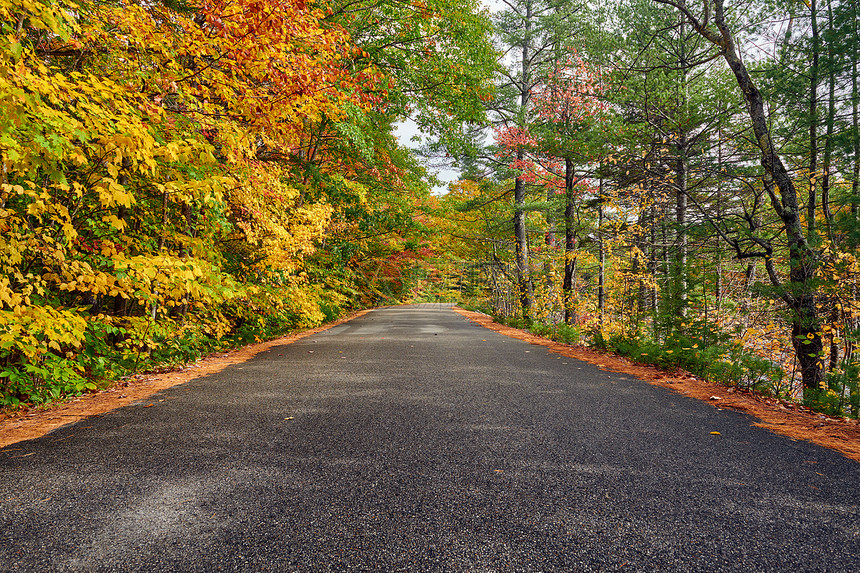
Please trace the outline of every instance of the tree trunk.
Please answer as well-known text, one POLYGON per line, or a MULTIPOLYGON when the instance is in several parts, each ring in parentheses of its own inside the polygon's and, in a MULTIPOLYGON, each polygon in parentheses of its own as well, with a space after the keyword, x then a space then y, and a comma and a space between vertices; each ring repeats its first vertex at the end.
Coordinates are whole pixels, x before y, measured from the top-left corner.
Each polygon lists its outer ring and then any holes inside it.
MULTIPOLYGON (((860 39, 860 30, 858 30, 858 21, 860 15, 857 2, 853 3, 853 36, 855 40, 852 44, 852 94, 851 98, 852 102, 853 152, 852 186, 851 199, 851 220, 856 224, 860 215, 860 108, 860 89, 858 89, 858 59, 860 59, 860 51, 857 40, 860 39)), ((857 249, 856 229, 852 229, 850 243, 852 249, 857 249)))
POLYGON ((598 236, 599 258, 598 281, 598 304, 599 318, 601 330, 604 324, 605 304, 605 252, 603 236, 603 218, 604 214, 603 203, 603 195, 602 191, 603 185, 602 177, 599 181, 598 223, 598 236))
MULTIPOLYGON (((531 317, 533 302, 533 289, 529 264, 528 241, 525 217, 525 183, 519 176, 515 181, 514 198, 514 231, 516 247, 516 260, 519 295, 523 318, 528 321, 531 317)), ((522 73, 520 89, 520 110, 524 114, 528 106, 530 95, 530 53, 532 16, 532 2, 526 2, 525 29, 521 55, 521 65, 522 73)), ((517 153, 517 159, 522 161, 525 153, 520 149, 517 153)))
MULTIPOLYGON (((643 234, 638 236, 636 241, 639 252, 634 261, 635 268, 634 270, 638 275, 637 280, 636 307, 638 315, 637 321, 641 321, 642 315, 648 311, 648 290, 646 286, 646 281, 640 276, 648 271, 648 261, 645 254, 648 248, 647 241, 647 236, 643 234)), ((639 214, 638 224, 641 230, 647 228, 648 223, 647 218, 647 211, 643 210, 639 214)))
POLYGON ((517 178, 515 182, 515 200, 514 229, 516 249, 516 261, 519 296, 523 318, 527 320, 531 318, 533 291, 529 266, 528 240, 526 227, 524 206, 525 198, 525 186, 521 179, 517 178))
MULTIPOLYGON (((718 235, 716 242, 715 248, 716 262, 715 295, 716 307, 716 311, 718 315, 721 309, 723 293, 722 261, 722 254, 720 246, 720 240, 718 235)), ((722 220, 722 178, 718 178, 716 207, 717 213, 717 220, 722 220)), ((718 165, 722 166, 723 160, 723 131, 721 125, 718 132, 718 165)))
POLYGON ((558 298, 555 288, 554 274, 553 269, 555 261, 555 251, 557 246, 556 225, 555 213, 552 204, 554 200, 555 191, 551 188, 548 188, 546 197, 549 207, 546 217, 547 229, 544 239, 546 254, 544 261, 544 281, 546 292, 549 316, 553 317, 553 321, 555 320, 558 298))
POLYGON ((817 15, 817 0, 811 0, 810 5, 812 50, 809 74, 810 82, 809 122, 809 186, 807 208, 807 229, 810 238, 816 231, 815 217, 817 197, 818 159, 818 104, 820 39, 817 15))
POLYGON ((687 155, 687 134, 682 132, 679 137, 678 146, 678 158, 676 168, 676 224, 677 228, 676 243, 675 268, 673 274, 674 290, 674 298, 673 304, 678 310, 678 316, 682 317, 686 315, 688 282, 687 277, 687 263, 688 247, 686 230, 687 216, 687 202, 689 161, 687 155))
POLYGON ((576 250, 576 229, 574 189, 573 161, 569 157, 565 161, 565 195, 566 199, 565 214, 565 255, 564 260, 563 297, 565 320, 566 324, 574 324, 577 319, 575 310, 574 281, 577 261, 576 250))
POLYGON ((657 240, 658 236, 657 231, 657 208, 652 204, 649 209, 650 228, 649 231, 651 247, 650 246, 649 266, 649 270, 655 282, 650 289, 650 308, 653 314, 653 319, 656 323, 656 314, 658 310, 658 288, 656 282, 656 278, 658 275, 658 253, 657 240))
MULTIPOLYGON (((821 196, 822 211, 828 236, 832 243, 834 239, 833 230, 833 217, 830 198, 831 184, 832 155, 833 151, 836 105, 836 64, 832 47, 832 43, 828 43, 827 56, 828 100, 827 106, 826 127, 822 165, 821 196)), ((828 29, 832 31, 832 6, 828 2, 828 29)))
MULTIPOLYGON (((687 277, 687 257, 688 249, 686 229, 687 217, 687 199, 689 175, 689 162, 688 155, 689 147, 688 134, 682 127, 679 131, 676 147, 677 153, 675 189, 676 193, 676 245, 675 268, 673 273, 674 291, 674 297, 673 306, 677 305, 678 316, 682 317, 686 315, 688 282, 687 277)), ((680 36, 678 64, 681 70, 681 83, 678 94, 679 106, 683 111, 683 118, 687 119, 689 97, 687 91, 687 70, 688 62, 686 53, 685 34, 686 28, 682 19, 680 30, 680 36)))

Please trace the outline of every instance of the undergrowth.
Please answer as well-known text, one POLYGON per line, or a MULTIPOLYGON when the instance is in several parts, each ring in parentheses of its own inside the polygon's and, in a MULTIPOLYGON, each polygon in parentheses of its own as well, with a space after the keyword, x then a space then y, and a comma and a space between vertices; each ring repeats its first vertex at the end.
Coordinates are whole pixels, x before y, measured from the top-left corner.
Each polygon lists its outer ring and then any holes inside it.
POLYGON ((323 295, 316 300, 297 305, 288 295, 275 299, 281 293, 260 291, 257 296, 233 305, 184 315, 166 310, 158 312, 155 321, 148 316, 120 317, 105 315, 88 315, 78 340, 74 342, 55 343, 57 336, 36 333, 27 347, 19 337, 16 344, 0 345, 0 409, 10 409, 47 404, 108 387, 117 380, 135 373, 175 367, 190 363, 205 355, 279 337, 291 331, 312 327, 337 318, 346 310, 341 301, 323 295))

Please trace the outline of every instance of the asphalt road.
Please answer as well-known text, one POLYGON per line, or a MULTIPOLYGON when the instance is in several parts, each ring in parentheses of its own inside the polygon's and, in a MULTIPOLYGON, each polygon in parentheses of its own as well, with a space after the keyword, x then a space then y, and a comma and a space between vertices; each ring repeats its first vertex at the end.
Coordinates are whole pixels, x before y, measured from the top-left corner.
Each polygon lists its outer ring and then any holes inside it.
POLYGON ((751 427, 752 418, 690 399, 486 330, 444 308, 430 305, 380 309, 354 321, 271 351, 221 372, 160 393, 148 400, 0 450, 0 571, 710 571, 860 571, 860 465, 830 451, 751 427))

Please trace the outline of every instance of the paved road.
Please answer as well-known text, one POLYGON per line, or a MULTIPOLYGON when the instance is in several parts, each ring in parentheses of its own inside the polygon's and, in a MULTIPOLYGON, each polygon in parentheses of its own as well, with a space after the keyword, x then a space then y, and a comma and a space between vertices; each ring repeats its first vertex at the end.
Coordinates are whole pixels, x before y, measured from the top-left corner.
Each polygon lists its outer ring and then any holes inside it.
POLYGON ((289 346, 278 347, 246 363, 166 391, 147 401, 55 431, 46 437, 0 449, 0 570, 5 571, 778 571, 860 571, 860 465, 815 446, 786 439, 752 427, 750 417, 716 408, 482 329, 441 306, 385 308, 289 346))

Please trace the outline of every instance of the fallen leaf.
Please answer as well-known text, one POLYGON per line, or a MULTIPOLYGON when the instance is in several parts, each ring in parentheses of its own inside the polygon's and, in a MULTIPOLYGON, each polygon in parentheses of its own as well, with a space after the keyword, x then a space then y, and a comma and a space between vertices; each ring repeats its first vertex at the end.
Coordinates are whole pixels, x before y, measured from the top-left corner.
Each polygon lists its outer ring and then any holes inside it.
POLYGON ((717 431, 713 431, 709 433, 712 435, 721 435, 721 433, 717 431))

